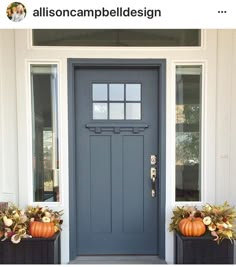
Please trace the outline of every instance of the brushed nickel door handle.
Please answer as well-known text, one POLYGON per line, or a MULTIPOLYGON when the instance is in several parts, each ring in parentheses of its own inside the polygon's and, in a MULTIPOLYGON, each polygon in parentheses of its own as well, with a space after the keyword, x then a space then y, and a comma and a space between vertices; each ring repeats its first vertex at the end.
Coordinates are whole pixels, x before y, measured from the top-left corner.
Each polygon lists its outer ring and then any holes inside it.
POLYGON ((156 183, 157 171, 156 167, 151 167, 150 172, 150 176, 152 184, 152 187, 151 194, 153 198, 156 197, 156 183))

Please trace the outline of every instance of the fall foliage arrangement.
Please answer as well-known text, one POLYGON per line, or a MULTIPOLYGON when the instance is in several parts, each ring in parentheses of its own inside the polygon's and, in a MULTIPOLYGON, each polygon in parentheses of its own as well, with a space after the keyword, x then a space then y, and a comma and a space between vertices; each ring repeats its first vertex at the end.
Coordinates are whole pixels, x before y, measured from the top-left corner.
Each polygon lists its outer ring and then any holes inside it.
POLYGON ((185 236, 201 236, 205 234, 211 234, 213 240, 219 243, 224 239, 228 239, 232 241, 236 239, 236 209, 226 202, 222 205, 214 205, 206 204, 200 209, 194 206, 183 206, 181 207, 177 206, 173 211, 173 217, 170 219, 172 220, 169 226, 169 231, 175 231, 179 232, 185 236))
POLYGON ((63 222, 61 218, 62 214, 62 211, 54 211, 46 207, 40 207, 38 206, 34 207, 30 206, 25 209, 20 209, 13 205, 0 210, 0 238, 2 242, 9 239, 15 244, 19 243, 22 238, 28 238, 37 237, 48 238, 53 236, 56 232, 61 231, 61 226, 63 222))

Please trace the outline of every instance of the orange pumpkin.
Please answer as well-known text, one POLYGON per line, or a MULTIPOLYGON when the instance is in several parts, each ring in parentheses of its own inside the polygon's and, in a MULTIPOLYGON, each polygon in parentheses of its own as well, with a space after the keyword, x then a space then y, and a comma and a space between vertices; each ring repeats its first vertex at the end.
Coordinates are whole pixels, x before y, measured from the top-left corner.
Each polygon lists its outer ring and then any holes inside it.
POLYGON ((199 236, 203 235, 206 231, 206 227, 204 223, 203 222, 202 218, 196 217, 198 218, 187 217, 189 218, 185 218, 180 221, 178 226, 181 233, 185 236, 199 236))
POLYGON ((32 236, 33 237, 38 237, 47 238, 52 237, 55 233, 55 228, 53 223, 47 222, 42 222, 34 221, 30 223, 30 233, 32 236))

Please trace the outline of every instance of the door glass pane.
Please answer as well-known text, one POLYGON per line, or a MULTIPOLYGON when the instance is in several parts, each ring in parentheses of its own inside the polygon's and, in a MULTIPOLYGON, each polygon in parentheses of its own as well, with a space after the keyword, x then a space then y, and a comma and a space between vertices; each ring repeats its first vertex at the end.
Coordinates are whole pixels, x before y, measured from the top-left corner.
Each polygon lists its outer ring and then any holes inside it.
POLYGON ((110 101, 124 101, 124 84, 110 84, 109 87, 109 95, 110 101))
POLYGON ((126 84, 126 100, 129 101, 141 101, 141 84, 126 84))
POLYGON ((93 110, 92 115, 93 120, 141 120, 141 84, 110 83, 104 84, 93 83, 92 86, 92 102, 91 100, 93 110))
POLYGON ((93 103, 93 119, 96 120, 106 120, 108 116, 107 103, 93 103))
POLYGON ((157 47, 201 46, 201 31, 197 29, 35 29, 32 33, 32 41, 34 46, 124 46, 157 47))
POLYGON ((139 103, 127 103, 126 106, 126 119, 131 120, 141 120, 141 104, 139 103))
POLYGON ((202 66, 177 66, 176 69, 176 201, 201 201, 201 84, 202 66))
POLYGON ((124 118, 124 104, 122 103, 110 103, 110 119, 113 120, 123 120, 124 118))
POLYGON ((92 85, 93 87, 93 101, 106 101, 108 99, 107 96, 107 84, 94 84, 92 85))
POLYGON ((59 193, 59 171, 58 130, 58 92, 57 69, 57 65, 31 65, 31 84, 32 106, 32 116, 33 154, 33 200, 36 202, 41 202, 48 201, 52 202, 60 200, 59 193))

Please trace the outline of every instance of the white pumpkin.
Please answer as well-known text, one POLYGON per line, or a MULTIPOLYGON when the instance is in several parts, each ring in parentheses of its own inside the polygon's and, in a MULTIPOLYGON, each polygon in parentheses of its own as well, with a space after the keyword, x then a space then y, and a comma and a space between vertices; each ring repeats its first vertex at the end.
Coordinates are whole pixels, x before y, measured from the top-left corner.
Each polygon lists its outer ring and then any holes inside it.
POLYGON ((4 216, 3 219, 5 226, 10 227, 13 223, 13 221, 12 220, 7 218, 7 216, 4 216))
POLYGON ((21 241, 21 236, 18 234, 16 234, 12 236, 11 239, 12 243, 17 244, 21 241))
POLYGON ((44 223, 49 222, 51 221, 50 218, 49 218, 45 216, 42 218, 42 222, 46 222, 44 223))

